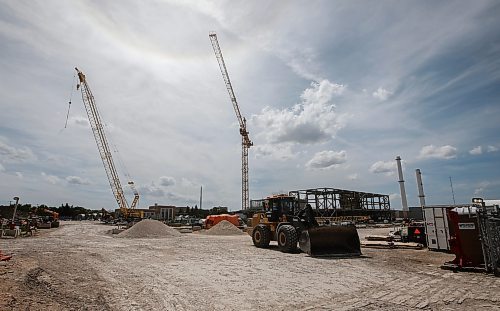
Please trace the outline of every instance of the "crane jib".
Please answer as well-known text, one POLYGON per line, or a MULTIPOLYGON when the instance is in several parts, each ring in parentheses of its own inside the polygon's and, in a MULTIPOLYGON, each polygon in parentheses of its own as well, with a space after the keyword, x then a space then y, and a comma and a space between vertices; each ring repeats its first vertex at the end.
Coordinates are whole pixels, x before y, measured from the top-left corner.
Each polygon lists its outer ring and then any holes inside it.
MULTIPOLYGON (((121 211, 124 213, 126 218, 128 217, 130 213, 129 206, 124 194, 115 166, 100 117, 95 101, 89 86, 88 86, 85 75, 77 68, 74 69, 77 71, 80 83, 80 89, 82 94, 82 98, 96 143, 97 144, 99 153, 103 163, 110 186, 121 211)), ((139 196, 136 189, 133 187, 134 195, 134 199, 131 208, 133 209, 137 203, 139 196)))

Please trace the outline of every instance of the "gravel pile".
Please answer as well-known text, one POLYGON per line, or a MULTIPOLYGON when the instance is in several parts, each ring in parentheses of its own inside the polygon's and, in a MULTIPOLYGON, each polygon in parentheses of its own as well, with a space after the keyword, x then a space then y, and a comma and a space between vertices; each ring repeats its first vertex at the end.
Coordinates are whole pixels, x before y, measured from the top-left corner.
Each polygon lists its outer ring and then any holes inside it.
POLYGON ((226 220, 223 220, 208 230, 204 232, 205 234, 210 235, 240 235, 245 234, 242 230, 238 229, 235 225, 230 222, 226 220))
POLYGON ((145 219, 135 224, 130 228, 118 234, 117 237, 126 238, 156 238, 177 237, 182 235, 175 229, 170 227, 159 221, 149 219, 145 219))

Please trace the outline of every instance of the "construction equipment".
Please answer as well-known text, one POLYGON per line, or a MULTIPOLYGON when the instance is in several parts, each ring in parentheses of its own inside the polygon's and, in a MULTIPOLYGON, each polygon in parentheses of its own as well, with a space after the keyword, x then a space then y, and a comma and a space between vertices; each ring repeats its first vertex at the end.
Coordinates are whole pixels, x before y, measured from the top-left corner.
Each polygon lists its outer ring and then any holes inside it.
POLYGON ((261 248, 267 248, 271 241, 277 241, 279 249, 284 252, 292 253, 297 251, 297 242, 301 251, 313 256, 360 256, 361 254, 359 237, 355 226, 351 223, 335 224, 331 223, 327 225, 320 226, 315 218, 314 212, 309 204, 301 207, 296 197, 283 194, 267 197, 264 201, 264 210, 254 214, 252 218, 252 225, 253 229, 248 231, 251 235, 255 246, 261 248))
POLYGON ((77 86, 77 89, 81 87, 82 98, 94 136, 111 188, 119 207, 121 213, 125 219, 143 218, 143 213, 135 209, 137 203, 139 199, 139 195, 132 181, 127 182, 132 188, 134 195, 134 199, 130 207, 124 195, 117 171, 116 170, 112 156, 105 134, 98 110, 92 93, 86 80, 86 76, 77 68, 75 67, 80 82, 77 86))
POLYGON ((42 209, 43 213, 48 214, 50 214, 50 216, 46 217, 47 222, 49 222, 51 228, 56 228, 60 226, 59 217, 59 213, 55 212, 51 210, 47 209, 43 208, 45 209, 42 209))
POLYGON ((114 216, 109 212, 103 208, 101 210, 101 221, 107 224, 114 221, 114 216))
POLYGON ((242 140, 242 210, 246 210, 250 207, 249 200, 249 186, 248 175, 249 171, 248 166, 248 150, 253 144, 248 135, 249 133, 246 127, 246 119, 241 114, 239 106, 237 102, 222 54, 217 38, 216 33, 212 32, 209 35, 212 45, 228 92, 240 126, 239 130, 242 140))

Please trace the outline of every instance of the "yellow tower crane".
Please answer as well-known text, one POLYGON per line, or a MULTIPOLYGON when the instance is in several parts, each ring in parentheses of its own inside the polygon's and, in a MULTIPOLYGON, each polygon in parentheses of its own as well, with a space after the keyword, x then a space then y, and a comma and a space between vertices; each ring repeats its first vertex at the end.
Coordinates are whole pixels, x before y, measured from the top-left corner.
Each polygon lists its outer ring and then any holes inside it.
POLYGON ((239 130, 242 140, 242 209, 245 210, 249 208, 249 180, 248 175, 249 171, 248 166, 248 150, 253 144, 248 135, 249 133, 246 127, 246 119, 241 114, 239 106, 237 102, 222 54, 217 38, 216 33, 212 32, 209 35, 221 72, 228 92, 240 126, 239 130))
POLYGON ((135 209, 139 199, 139 195, 132 180, 128 182, 134 193, 134 198, 130 208, 123 192, 119 177, 114 164, 112 156, 105 134, 99 113, 92 93, 86 80, 86 76, 77 68, 75 67, 78 75, 79 81, 77 88, 81 89, 82 98, 94 136, 111 188, 119 207, 121 213, 126 219, 135 218, 142 218, 143 214, 135 209))

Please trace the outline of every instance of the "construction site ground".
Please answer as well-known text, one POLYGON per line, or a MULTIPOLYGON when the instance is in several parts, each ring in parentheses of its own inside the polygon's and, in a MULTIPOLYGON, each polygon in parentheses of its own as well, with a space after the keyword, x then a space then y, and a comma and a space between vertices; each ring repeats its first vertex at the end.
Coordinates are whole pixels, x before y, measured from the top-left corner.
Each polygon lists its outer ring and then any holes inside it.
MULTIPOLYGON (((113 227, 94 222, 68 222, 62 222, 60 228, 41 231, 33 237, 0 240, 0 251, 13 254, 12 260, 0 263, 0 310, 500 310, 500 278, 481 273, 455 272, 440 269, 441 264, 454 258, 453 255, 425 250, 393 249, 362 249, 362 258, 313 258, 304 253, 288 254, 278 251, 276 246, 266 249, 255 248, 249 235, 219 236, 190 233, 178 237, 131 239, 117 238, 107 232, 113 227)), ((371 234, 386 234, 390 228, 358 229, 361 237, 371 234)))

